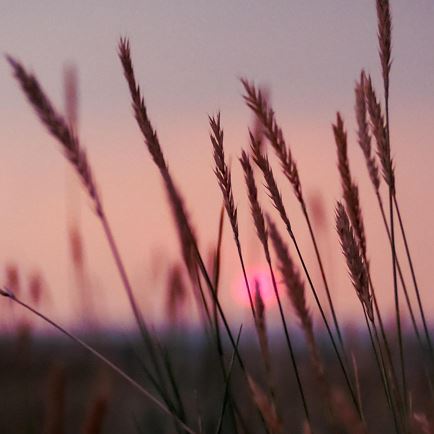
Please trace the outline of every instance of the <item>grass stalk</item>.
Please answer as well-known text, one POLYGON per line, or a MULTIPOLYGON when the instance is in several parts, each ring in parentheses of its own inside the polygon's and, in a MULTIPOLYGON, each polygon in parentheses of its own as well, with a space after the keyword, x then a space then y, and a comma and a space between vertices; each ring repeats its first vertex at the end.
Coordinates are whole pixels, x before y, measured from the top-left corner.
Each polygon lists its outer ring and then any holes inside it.
MULTIPOLYGON (((407 287, 399 260, 398 255, 396 255, 396 265, 398 274, 405 298, 409 313, 412 325, 415 335, 422 350, 424 350, 424 347, 419 329, 411 303, 407 287)), ((391 246, 391 236, 389 226, 385 212, 383 202, 379 192, 376 193, 377 200, 382 218, 388 238, 390 244, 391 246)), ((432 360, 434 361, 434 357, 432 360)))
POLYGON ((207 270, 203 259, 198 247, 197 241, 191 226, 183 201, 170 173, 156 132, 151 124, 140 88, 137 84, 131 58, 129 43, 127 39, 121 39, 119 45, 119 55, 130 92, 132 100, 132 105, 137 123, 142 133, 149 152, 162 177, 163 181, 178 231, 184 258, 187 268, 197 265, 209 291, 213 302, 216 306, 232 348, 235 352, 237 360, 246 379, 248 378, 245 364, 236 345, 235 339, 226 316, 219 300, 217 292, 212 280, 207 270))
POLYGON ((397 331, 398 337, 399 353, 401 372, 402 390, 402 394, 404 418, 406 421, 406 426, 408 419, 408 393, 406 372, 404 351, 402 331, 401 320, 399 297, 397 282, 396 257, 395 231, 394 226, 393 198, 393 194, 391 189, 389 189, 389 198, 390 220, 390 225, 392 244, 392 258, 393 264, 392 268, 393 276, 394 298, 397 331))
POLYGON ((251 212, 255 225, 258 237, 261 242, 270 273, 274 294, 276 298, 285 338, 287 348, 288 348, 299 392, 307 422, 311 425, 311 420, 303 386, 299 372, 293 347, 289 334, 289 332, 279 292, 278 290, 274 272, 271 261, 268 242, 268 234, 265 225, 265 221, 263 213, 258 201, 256 184, 254 178, 253 171, 247 154, 244 151, 240 160, 244 170, 246 184, 248 188, 251 212))
POLYGON ((391 240, 392 262, 392 270, 396 323, 398 336, 399 354, 401 369, 401 375, 403 400, 404 406, 403 410, 406 423, 406 432, 408 428, 408 394, 402 331, 400 307, 397 279, 396 258, 396 246, 394 216, 393 197, 395 193, 395 184, 394 169, 391 154, 389 104, 390 106, 390 80, 392 28, 391 13, 389 0, 376 0, 378 31, 379 53, 381 65, 384 91, 385 113, 385 122, 378 125, 385 130, 382 132, 383 140, 377 141, 379 155, 383 170, 383 174, 388 185, 389 193, 389 217, 391 240))
POLYGON ((60 142, 64 154, 77 173, 91 200, 95 212, 102 225, 119 273, 127 296, 142 337, 151 357, 161 389, 165 393, 162 397, 167 403, 170 398, 167 392, 163 376, 159 368, 151 336, 136 301, 124 266, 105 213, 101 198, 86 153, 75 132, 65 119, 55 108, 44 92, 35 76, 26 71, 24 67, 14 58, 7 56, 8 61, 12 68, 15 76, 28 100, 42 123, 56 140, 60 142))
POLYGON ((291 359, 291 363, 294 370, 295 377, 297 382, 297 386, 303 406, 304 413, 306 417, 306 421, 312 426, 312 422, 310 417, 309 410, 306 397, 300 375, 296 359, 295 354, 289 333, 288 327, 283 310, 282 302, 280 298, 279 291, 277 287, 276 277, 274 274, 273 265, 272 267, 270 256, 267 259, 268 268, 270 273, 274 294, 276 298, 283 329, 285 336, 286 344, 288 348, 291 359))
POLYGON ((166 414, 174 418, 181 427, 187 432, 191 434, 195 434, 195 431, 184 423, 176 414, 170 410, 157 398, 126 373, 122 369, 112 362, 99 352, 72 333, 68 331, 63 327, 26 303, 19 299, 7 289, 0 289, 0 295, 7 298, 26 309, 49 324, 56 329, 97 358, 114 372, 120 376, 131 385, 140 393, 162 410, 166 414))
POLYGON ((232 187, 231 172, 225 160, 223 141, 224 134, 220 122, 220 113, 215 117, 209 117, 209 121, 211 130, 210 138, 213 146, 213 152, 215 164, 214 172, 217 178, 219 186, 222 192, 224 203, 231 226, 242 271, 251 310, 254 320, 256 319, 256 315, 253 298, 246 270, 240 240, 239 235, 237 209, 234 202, 232 187))
MULTIPOLYGON (((291 149, 286 143, 281 129, 277 123, 274 112, 268 105, 268 99, 265 97, 260 89, 256 89, 254 85, 245 79, 241 79, 245 92, 244 98, 249 108, 254 112, 262 126, 263 131, 276 153, 280 161, 283 173, 292 186, 295 195, 301 207, 303 215, 307 224, 311 240, 314 248, 315 254, 319 267, 335 329, 338 337, 340 347, 343 353, 347 366, 348 362, 343 339, 330 291, 314 230, 310 218, 303 195, 302 188, 297 166, 292 155, 291 149)), ((260 151, 260 143, 258 142, 257 146, 260 151)))
POLYGON ((418 305, 420 314, 422 321, 425 336, 432 362, 434 363, 434 353, 433 346, 427 323, 419 288, 412 258, 407 237, 402 218, 395 189, 395 192, 393 196, 393 200, 398 219, 400 230, 404 244, 404 246, 411 274, 418 305))
POLYGON ((263 174, 270 199, 272 200, 274 206, 278 212, 280 217, 284 223, 287 232, 296 250, 298 259, 299 259, 318 308, 320 312, 322 320, 325 326, 341 369, 343 374, 353 402, 357 410, 359 417, 361 417, 361 413, 350 377, 329 324, 323 308, 307 267, 295 236, 285 209, 281 195, 275 180, 273 172, 267 157, 261 153, 252 134, 250 134, 251 146, 254 162, 261 170, 263 174))
MULTIPOLYGON (((391 372, 394 372, 393 360, 390 354, 390 347, 382 324, 382 320, 370 274, 369 263, 367 256, 367 243, 358 187, 352 177, 349 163, 347 137, 342 118, 338 111, 336 123, 332 126, 337 147, 338 167, 340 175, 344 201, 346 208, 346 214, 342 205, 338 204, 337 211, 337 226, 343 249, 357 294, 362 303, 365 315, 367 314, 375 331, 374 312, 372 300, 374 300, 375 310, 381 327, 391 372), (357 272, 353 267, 357 267, 362 271, 357 272), (364 277, 362 282, 362 273, 364 277)), ((375 160, 371 160, 369 138, 366 126, 366 110, 361 105, 360 86, 356 90, 356 111, 359 127, 359 140, 368 162, 368 166, 371 170, 371 179, 378 178, 378 174, 375 164, 375 160)), ((375 354, 381 374, 387 372, 381 346, 378 346, 380 358, 375 354)), ((390 389, 389 378, 387 375, 383 384, 387 397, 390 389)), ((372 335, 368 322, 367 324, 371 340, 372 335)), ((395 416, 395 407, 391 408, 395 416)))
MULTIPOLYGON (((220 434, 223 426, 223 420, 227 404, 230 400, 230 381, 233 370, 235 358, 235 349, 232 353, 231 359, 229 364, 229 368, 224 380, 224 391, 221 410, 216 429, 216 434, 220 434)), ((236 344, 238 348, 242 330, 242 326, 241 324, 237 337, 236 344)))
POLYGON ((315 254, 319 267, 321 276, 325 290, 328 303, 337 335, 338 339, 342 352, 348 366, 347 355, 345 349, 343 337, 340 328, 338 320, 331 295, 330 289, 326 275, 323 263, 319 249, 316 237, 307 208, 304 202, 302 204, 302 210, 308 229, 309 233, 314 249, 315 254))

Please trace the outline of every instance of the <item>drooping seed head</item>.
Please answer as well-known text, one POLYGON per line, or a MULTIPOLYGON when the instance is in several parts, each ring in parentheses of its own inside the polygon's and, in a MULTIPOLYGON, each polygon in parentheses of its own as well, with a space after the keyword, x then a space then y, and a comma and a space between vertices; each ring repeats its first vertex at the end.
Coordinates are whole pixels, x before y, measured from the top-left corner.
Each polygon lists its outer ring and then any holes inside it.
POLYGON ((258 193, 253 171, 249 157, 243 149, 240 159, 241 164, 244 172, 245 180, 247 187, 251 213, 253 218, 258 237, 262 244, 264 249, 267 261, 269 260, 268 233, 266 228, 264 215, 258 200, 258 193))
POLYGON ((211 130, 210 137, 213 148, 213 153, 215 164, 214 172, 217 178, 219 186, 222 192, 225 206, 232 228, 236 242, 238 243, 239 235, 237 213, 237 209, 235 205, 232 188, 231 173, 229 168, 225 161, 225 157, 223 143, 224 134, 220 122, 220 112, 215 117, 209 116, 209 122, 211 130))
POLYGON ((382 168, 382 175, 392 191, 394 191, 395 185, 393 161, 392 161, 386 126, 380 103, 377 98, 371 79, 369 76, 364 81, 364 88, 372 132, 376 140, 377 148, 377 152, 382 168))
POLYGON ((288 248, 273 221, 268 217, 267 219, 269 228, 270 236, 273 243, 274 249, 278 258, 279 270, 281 272, 284 283, 286 287, 288 296, 299 320, 306 334, 310 335, 312 331, 312 319, 307 304, 305 294, 305 286, 300 274, 295 265, 289 253, 288 248))
POLYGON ((376 192, 379 191, 380 184, 379 171, 376 159, 371 150, 371 137, 369 131, 369 127, 367 119, 367 111, 365 95, 365 87, 366 75, 364 71, 362 70, 359 82, 356 83, 355 90, 355 110, 358 128, 357 130, 358 142, 361 149, 364 155, 370 178, 376 192))
POLYGON ((390 73, 391 65, 392 26, 391 14, 389 0, 377 0, 376 3, 378 26, 378 34, 380 58, 382 69, 382 73, 385 91, 386 99, 388 98, 389 90, 390 73))
POLYGON ((243 78, 242 77, 241 82, 244 88, 245 92, 244 98, 247 105, 256 115, 262 124, 265 135, 274 149, 280 161, 283 172, 291 184, 298 200, 302 205, 304 202, 297 166, 293 158, 290 148, 285 141, 282 130, 277 123, 274 112, 268 104, 268 99, 264 97, 260 89, 256 88, 254 84, 243 78))
POLYGON ((341 184, 343 192, 343 195, 350 219, 352 225, 363 253, 366 257, 366 239, 362 214, 359 199, 358 187, 357 186, 352 179, 349 165, 347 145, 347 133, 346 133, 341 115, 337 112, 337 118, 336 122, 333 126, 333 130, 337 147, 338 167, 341 179, 341 184))
POLYGON ((102 206, 101 201, 84 148, 82 147, 76 134, 71 128, 65 119, 55 108, 44 92, 35 76, 27 71, 18 61, 10 56, 6 57, 13 70, 14 75, 31 105, 41 121, 51 134, 61 143, 63 152, 66 157, 76 170, 82 182, 87 190, 95 208, 96 213, 100 215, 102 212, 102 206))
POLYGON ((124 75, 129 87, 132 101, 132 106, 137 123, 143 135, 148 150, 162 177, 166 190, 174 219, 176 224, 184 259, 190 275, 194 275, 194 270, 196 262, 196 258, 194 246, 196 242, 196 238, 185 207, 184 202, 170 174, 156 131, 153 127, 148 115, 145 103, 135 77, 131 56, 129 41, 125 38, 120 38, 118 54, 122 64, 124 75))
POLYGON ((369 283, 367 267, 364 261, 361 249, 357 242, 347 214, 343 205, 338 201, 336 208, 336 229, 339 236, 343 254, 344 254, 352 283, 360 300, 368 315, 371 321, 374 321, 372 303, 372 299, 369 288, 369 283))
POLYGON ((255 164, 259 167, 263 174, 268 194, 274 206, 278 212, 286 227, 289 232, 292 233, 291 225, 284 206, 281 194, 278 187, 270 164, 267 156, 261 153, 259 146, 252 134, 250 132, 250 146, 255 164))

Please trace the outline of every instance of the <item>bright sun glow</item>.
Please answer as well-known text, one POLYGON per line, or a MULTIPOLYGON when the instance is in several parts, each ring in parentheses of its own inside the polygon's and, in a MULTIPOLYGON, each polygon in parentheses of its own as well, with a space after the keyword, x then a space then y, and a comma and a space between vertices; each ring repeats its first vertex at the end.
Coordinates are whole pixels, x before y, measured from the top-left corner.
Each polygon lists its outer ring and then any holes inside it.
MULTIPOLYGON (((246 270, 250 289, 253 297, 255 292, 256 282, 258 283, 265 306, 269 306, 273 304, 275 300, 275 298, 269 270, 263 266, 260 265, 251 267, 246 270)), ((249 306, 249 301, 247 289, 243 275, 240 273, 236 278, 233 287, 233 292, 235 300, 242 306, 249 306)))

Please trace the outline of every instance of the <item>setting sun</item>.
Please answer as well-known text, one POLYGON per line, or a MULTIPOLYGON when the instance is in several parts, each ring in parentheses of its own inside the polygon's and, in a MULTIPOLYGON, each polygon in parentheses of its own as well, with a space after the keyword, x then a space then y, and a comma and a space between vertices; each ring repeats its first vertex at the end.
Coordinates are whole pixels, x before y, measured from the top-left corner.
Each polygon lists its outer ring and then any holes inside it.
MULTIPOLYGON (((270 273, 268 269, 265 265, 256 265, 246 269, 247 273, 249 285, 251 292, 253 298, 257 284, 266 308, 272 306, 275 302, 275 298, 270 273)), ((240 306, 247 307, 249 306, 249 300, 248 293, 243 275, 241 272, 236 278, 234 283, 232 286, 232 291, 233 297, 240 306)))

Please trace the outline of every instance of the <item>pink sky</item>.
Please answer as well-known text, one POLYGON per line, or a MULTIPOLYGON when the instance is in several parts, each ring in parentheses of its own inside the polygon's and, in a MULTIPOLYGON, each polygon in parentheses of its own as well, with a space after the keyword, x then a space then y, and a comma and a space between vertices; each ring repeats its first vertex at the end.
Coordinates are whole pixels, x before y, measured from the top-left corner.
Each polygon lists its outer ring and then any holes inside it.
MULTIPOLYGON (((212 156, 206 116, 221 109, 227 154, 232 160, 235 199, 239 207, 241 238, 249 264, 254 267, 263 260, 252 226, 238 156, 247 142, 247 129, 252 117, 243 103, 238 77, 244 75, 270 87, 274 109, 296 157, 306 196, 321 194, 330 228, 321 241, 340 316, 352 321, 360 307, 349 281, 334 230, 333 210, 340 193, 331 123, 337 110, 342 111, 349 134, 349 151, 355 180, 359 181, 368 235, 368 249, 377 286, 391 295, 390 256, 379 215, 354 133, 353 88, 361 68, 366 67, 380 87, 376 40, 376 22, 374 2, 331 0, 325 2, 277 1, 271 7, 257 0, 246 7, 227 1, 217 3, 179 2, 104 2, 104 6, 90 6, 84 2, 39 1, 37 7, 11 1, 3 3, 1 37, 3 51, 16 56, 35 72, 53 100, 61 109, 63 66, 72 62, 78 67, 80 83, 80 135, 88 153, 112 226, 133 283, 148 319, 157 322, 160 317, 166 269, 179 258, 179 249, 159 177, 149 157, 131 113, 129 97, 116 54, 117 39, 123 34, 130 37, 136 70, 171 169, 182 190, 205 253, 215 240, 221 197, 212 170, 212 156), (162 275, 152 276, 156 256, 164 257, 162 275)), ((42 270, 52 295, 52 303, 45 309, 67 322, 80 320, 67 241, 68 215, 79 216, 85 240, 86 256, 97 293, 101 316, 116 324, 127 324, 132 317, 103 234, 86 198, 53 139, 42 129, 13 79, 5 61, 0 62, 1 127, 0 138, 0 195, 3 206, 0 215, 0 264, 17 263, 24 278, 35 269, 42 270)), ((434 114, 434 20, 434 6, 427 0, 417 2, 393 1, 394 43, 391 100, 392 147, 396 163, 399 194, 427 311, 434 312, 434 298, 431 294, 434 209, 432 205, 434 114)), ((233 315, 244 318, 240 305, 231 301, 240 270, 230 232, 224 238, 223 281, 224 302, 233 315)), ((316 270, 312 249, 297 204, 283 178, 278 178, 295 229, 312 270, 316 270)), ((319 274, 312 272, 320 288, 319 274)), ((265 194, 261 203, 269 205, 265 194)))

